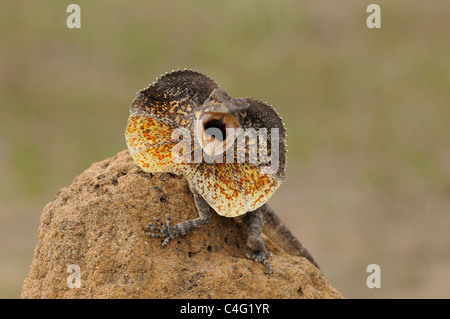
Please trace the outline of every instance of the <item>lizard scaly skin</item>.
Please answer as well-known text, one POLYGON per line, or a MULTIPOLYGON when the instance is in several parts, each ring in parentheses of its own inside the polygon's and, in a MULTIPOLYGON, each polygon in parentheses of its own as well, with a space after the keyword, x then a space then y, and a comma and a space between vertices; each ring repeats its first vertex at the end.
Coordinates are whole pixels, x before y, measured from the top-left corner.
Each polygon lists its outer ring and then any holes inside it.
POLYGON ((232 98, 211 79, 205 75, 192 70, 178 70, 163 76, 147 88, 140 91, 132 103, 125 136, 130 153, 135 161, 145 172, 169 172, 185 176, 194 195, 195 203, 199 217, 172 226, 170 216, 166 215, 165 223, 158 219, 152 224, 145 227, 150 236, 164 238, 163 245, 167 245, 171 239, 181 236, 210 221, 210 207, 220 215, 228 217, 244 216, 248 232, 247 244, 252 250, 246 256, 266 265, 270 274, 273 269, 268 259, 269 255, 264 242, 260 236, 263 231, 285 250, 291 254, 305 257, 317 266, 313 258, 274 213, 266 203, 286 178, 285 173, 286 164, 285 129, 281 119, 271 106, 264 102, 251 98, 232 98))

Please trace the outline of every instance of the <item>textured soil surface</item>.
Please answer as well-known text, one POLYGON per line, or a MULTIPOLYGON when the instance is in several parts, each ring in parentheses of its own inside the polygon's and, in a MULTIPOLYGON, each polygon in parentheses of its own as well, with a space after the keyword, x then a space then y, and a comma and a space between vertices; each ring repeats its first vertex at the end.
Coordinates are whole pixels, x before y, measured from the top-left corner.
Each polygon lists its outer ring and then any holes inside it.
POLYGON ((96 163, 76 178, 71 185, 60 190, 53 201, 47 204, 43 210, 38 235, 38 241, 29 273, 23 285, 21 298, 341 298, 340 293, 331 287, 323 274, 304 258, 290 256, 265 237, 268 248, 273 254, 271 261, 275 271, 269 277, 264 266, 246 258, 246 232, 241 221, 212 214, 211 222, 182 237, 173 240, 166 246, 160 246, 163 240, 148 237, 143 230, 144 226, 154 222, 153 216, 162 218, 169 213, 174 224, 197 217, 194 201, 187 183, 182 177, 169 174, 150 174, 142 172, 134 163, 127 151, 122 151, 112 158, 96 163), (79 269, 79 280, 73 278, 74 274, 70 264, 79 269), (80 288, 73 287, 72 283, 78 283, 80 288))

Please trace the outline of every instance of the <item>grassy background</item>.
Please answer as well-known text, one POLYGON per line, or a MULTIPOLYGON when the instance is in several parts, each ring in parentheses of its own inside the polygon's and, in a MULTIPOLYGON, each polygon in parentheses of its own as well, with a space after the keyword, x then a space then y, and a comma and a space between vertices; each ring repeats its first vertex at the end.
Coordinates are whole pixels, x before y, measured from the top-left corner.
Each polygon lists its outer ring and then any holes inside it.
POLYGON ((82 29, 67 29, 66 24, 68 1, 4 1, 0 14, 0 298, 18 298, 33 255, 41 210, 60 188, 67 185, 93 162, 102 160, 126 148, 124 134, 129 105, 138 89, 145 87, 161 74, 179 68, 197 69, 209 75, 233 96, 255 96, 275 106, 284 119, 288 132, 288 179, 271 200, 271 205, 311 251, 333 285, 348 298, 409 298, 450 297, 450 19, 450 2, 417 0, 377 1, 382 11, 382 29, 372 31, 366 27, 366 6, 373 1, 294 0, 206 1, 77 1, 82 11, 82 29), (373 263, 381 265, 381 289, 367 289, 366 284, 366 266, 373 263))

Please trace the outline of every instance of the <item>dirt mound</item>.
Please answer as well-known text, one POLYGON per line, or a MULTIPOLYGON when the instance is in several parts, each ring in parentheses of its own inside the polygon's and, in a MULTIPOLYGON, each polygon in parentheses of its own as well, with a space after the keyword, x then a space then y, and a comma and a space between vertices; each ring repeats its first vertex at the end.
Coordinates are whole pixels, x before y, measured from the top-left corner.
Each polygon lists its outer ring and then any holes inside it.
POLYGON ((169 213, 174 224, 198 216, 193 199, 187 183, 182 177, 169 174, 149 174, 142 171, 134 163, 126 150, 111 158, 94 164, 75 179, 70 186, 60 190, 53 201, 46 205, 42 213, 38 236, 38 242, 28 276, 23 285, 21 298, 340 298, 341 296, 315 267, 304 258, 290 256, 265 237, 268 248, 273 254, 271 261, 275 272, 268 277, 264 265, 249 260, 244 256, 247 251, 245 226, 234 219, 219 216, 214 213, 210 223, 180 238, 173 240, 165 247, 161 246, 162 239, 149 238, 144 232, 143 226, 154 222, 153 216, 162 218, 169 213))

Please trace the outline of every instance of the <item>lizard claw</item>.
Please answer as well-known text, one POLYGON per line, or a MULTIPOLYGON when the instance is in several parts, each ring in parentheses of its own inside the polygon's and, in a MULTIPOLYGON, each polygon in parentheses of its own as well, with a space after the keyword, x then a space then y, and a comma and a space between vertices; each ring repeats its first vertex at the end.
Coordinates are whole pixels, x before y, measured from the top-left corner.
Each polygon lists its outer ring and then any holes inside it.
POLYGON ((265 250, 260 250, 258 251, 253 251, 246 254, 246 257, 250 259, 252 259, 256 262, 259 262, 266 266, 268 270, 268 273, 269 275, 273 273, 273 268, 268 259, 268 257, 272 256, 272 253, 265 250))
POLYGON ((171 220, 170 216, 166 213, 166 223, 164 224, 158 217, 154 217, 155 223, 156 224, 150 224, 144 227, 145 231, 147 229, 146 234, 152 237, 159 238, 165 238, 165 239, 162 244, 163 246, 167 245, 170 241, 172 239, 175 237, 173 233, 173 228, 171 225, 171 220))

